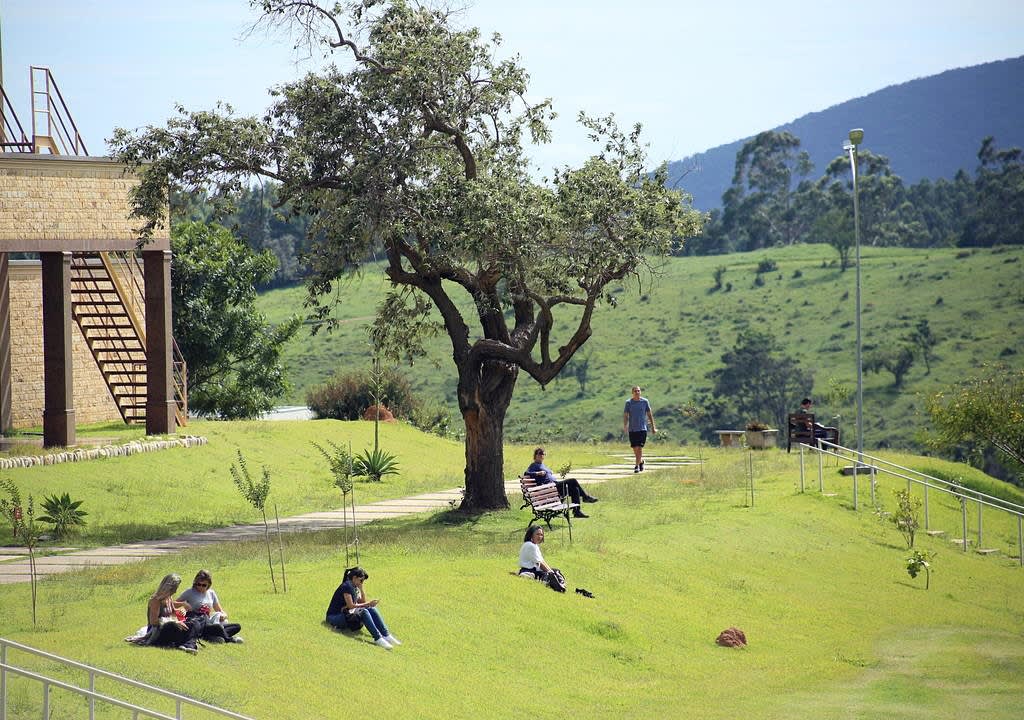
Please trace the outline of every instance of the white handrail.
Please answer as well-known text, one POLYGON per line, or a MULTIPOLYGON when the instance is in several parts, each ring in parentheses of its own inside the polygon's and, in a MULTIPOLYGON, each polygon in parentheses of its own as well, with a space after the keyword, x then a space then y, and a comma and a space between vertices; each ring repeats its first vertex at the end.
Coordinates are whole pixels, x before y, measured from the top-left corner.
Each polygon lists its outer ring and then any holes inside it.
POLYGON ((906 480, 910 489, 911 482, 924 486, 925 528, 929 526, 928 503, 928 488, 951 495, 961 503, 963 534, 963 548, 966 553, 968 543, 967 528, 966 500, 978 503, 978 544, 982 542, 982 508, 989 507, 1005 512, 1017 518, 1018 534, 1018 556, 1020 565, 1024 568, 1024 506, 939 478, 900 465, 820 439, 816 439, 817 445, 800 442, 800 486, 803 493, 805 484, 803 453, 805 449, 813 450, 819 454, 818 470, 819 490, 823 490, 823 473, 820 459, 824 454, 854 462, 854 510, 858 509, 857 498, 857 474, 870 474, 872 502, 874 502, 875 482, 875 472, 881 472, 906 480), (896 472, 880 465, 897 468, 903 472, 896 472), (869 464, 864 463, 863 458, 868 458, 869 464), (863 469, 863 473, 858 473, 859 468, 863 469))
POLYGON ((6 674, 10 672, 42 682, 44 691, 43 706, 48 706, 49 686, 56 686, 90 699, 90 718, 93 717, 94 701, 110 703, 137 713, 142 712, 152 717, 170 720, 182 720, 182 706, 187 705, 236 720, 253 720, 252 718, 129 678, 0 637, 0 720, 6 720, 7 691, 6 686, 6 674), (34 655, 89 673, 89 690, 41 675, 9 664, 7 656, 8 648, 34 655), (176 716, 170 716, 95 692, 94 685, 96 676, 102 677, 173 700, 176 704, 176 716))

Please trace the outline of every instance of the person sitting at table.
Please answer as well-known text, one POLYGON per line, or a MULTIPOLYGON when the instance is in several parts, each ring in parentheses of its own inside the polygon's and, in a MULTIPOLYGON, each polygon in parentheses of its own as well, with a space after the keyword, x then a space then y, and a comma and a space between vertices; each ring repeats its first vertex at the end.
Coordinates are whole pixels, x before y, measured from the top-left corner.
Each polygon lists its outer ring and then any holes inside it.
MULTIPOLYGON (((582 502, 591 503, 598 502, 597 498, 587 493, 575 478, 568 478, 560 481, 551 469, 543 463, 547 452, 543 447, 537 447, 534 452, 533 462, 523 474, 536 480, 539 484, 554 483, 558 490, 560 496, 565 497, 567 490, 573 503, 578 505, 582 502)), ((589 517, 578 507, 573 510, 573 516, 579 518, 585 518, 589 517)))

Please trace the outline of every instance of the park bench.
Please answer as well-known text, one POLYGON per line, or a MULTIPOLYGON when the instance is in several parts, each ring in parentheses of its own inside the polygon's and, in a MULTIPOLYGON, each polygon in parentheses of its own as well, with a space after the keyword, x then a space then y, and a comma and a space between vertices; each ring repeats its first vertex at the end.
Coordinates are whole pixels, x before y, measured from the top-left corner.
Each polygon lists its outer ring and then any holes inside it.
POLYGON ((811 413, 789 413, 788 420, 787 454, 790 450, 793 443, 804 443, 816 447, 818 446, 817 438, 839 445, 839 430, 834 427, 815 427, 815 415, 811 413))
POLYGON ((572 538, 571 511, 580 508, 579 504, 570 502, 561 496, 555 483, 541 483, 531 477, 520 477, 520 483, 524 502, 520 509, 530 508, 533 514, 530 524, 538 520, 543 520, 551 529, 551 519, 560 516, 565 517, 569 530, 570 542, 572 538))

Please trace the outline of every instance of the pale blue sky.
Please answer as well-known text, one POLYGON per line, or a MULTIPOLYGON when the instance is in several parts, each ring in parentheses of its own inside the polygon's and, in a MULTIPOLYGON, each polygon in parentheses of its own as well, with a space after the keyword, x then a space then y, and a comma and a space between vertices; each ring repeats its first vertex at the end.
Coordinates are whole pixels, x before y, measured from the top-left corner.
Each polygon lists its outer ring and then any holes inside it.
MULTIPOLYGON (((579 163, 592 148, 573 120, 578 112, 615 113, 623 124, 643 123, 654 161, 679 159, 890 85, 947 70, 1024 54, 1024 0, 863 0, 858 3, 806 0, 692 2, 651 0, 479 0, 465 3, 465 23, 503 34, 507 51, 518 52, 532 76, 533 98, 552 97, 559 115, 553 144, 533 150, 533 158, 542 172, 554 165, 579 163)), ((297 66, 287 38, 260 35, 239 39, 257 16, 245 0, 181 0, 160 3, 143 0, 0 0, 4 84, 24 124, 29 118, 28 65, 50 66, 93 155, 102 153, 113 128, 163 124, 177 102, 190 109, 204 109, 223 99, 244 113, 258 113, 267 106, 266 88, 294 77, 310 65, 297 66)))

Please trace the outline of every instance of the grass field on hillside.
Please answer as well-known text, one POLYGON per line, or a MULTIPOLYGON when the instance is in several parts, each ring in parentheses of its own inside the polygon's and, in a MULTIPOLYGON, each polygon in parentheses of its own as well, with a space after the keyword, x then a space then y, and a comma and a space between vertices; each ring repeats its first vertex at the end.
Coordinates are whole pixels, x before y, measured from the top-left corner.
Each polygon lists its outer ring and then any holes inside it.
MULTIPOLYGON (((40 585, 40 625, 32 629, 26 585, 0 586, 0 635, 153 683, 259 718, 339 717, 456 718, 586 717, 591 718, 927 718, 937 720, 1017 718, 1024 699, 1024 608, 1024 569, 1005 555, 982 557, 953 550, 945 539, 921 537, 919 546, 937 553, 930 590, 903 570, 907 551, 898 533, 866 510, 850 511, 849 480, 830 472, 828 489, 836 496, 800 491, 796 456, 774 451, 754 454, 755 500, 752 507, 746 489, 747 453, 714 450, 702 472, 693 466, 605 483, 590 519, 576 522, 572 545, 558 523, 542 549, 548 561, 566 572, 571 592, 564 596, 512 575, 527 513, 513 510, 467 519, 444 513, 368 525, 361 532, 362 563, 371 575, 365 586, 404 645, 389 653, 370 644, 366 632, 353 639, 322 627, 323 613, 344 561, 339 532, 287 536, 289 593, 272 594, 259 544, 213 546, 130 566, 105 568, 46 581, 40 585), (129 646, 120 640, 142 623, 144 603, 164 573, 176 570, 188 578, 201 566, 210 569, 223 604, 243 627, 246 645, 203 647, 198 655, 129 646), (716 647, 714 638, 729 625, 744 629, 750 644, 744 651, 716 647), (585 587, 597 596, 588 600, 571 590, 585 587)), ((10 679, 12 717, 27 717, 39 701, 38 686, 10 679)), ((51 705, 55 718, 87 717, 57 691, 51 705)), ((40 668, 46 663, 17 656, 18 663, 40 668)), ((881 483, 880 496, 891 497, 892 484, 881 483)))
MULTIPOLYGON (((640 383, 659 415, 660 441, 693 441, 697 436, 678 410, 712 385, 707 377, 744 328, 755 328, 773 333, 813 375, 819 416, 842 415, 842 428, 853 428, 854 405, 830 406, 825 397, 831 379, 852 388, 855 384, 854 269, 840 273, 831 247, 807 245, 720 256, 674 258, 666 262, 653 282, 612 288, 618 308, 601 307, 594 319, 594 335, 578 355, 589 360, 586 392, 570 374, 543 389, 522 374, 508 416, 508 436, 525 442, 555 436, 580 440, 618 438, 622 408, 631 384, 640 383), (776 270, 762 275, 763 285, 755 285, 757 264, 766 258, 778 264, 776 270), (713 274, 717 267, 725 267, 722 290, 712 292, 713 274)), ((863 340, 865 352, 899 342, 920 319, 926 319, 938 339, 930 375, 919 357, 900 392, 893 391, 891 374, 865 374, 865 443, 870 447, 910 447, 923 426, 921 394, 933 392, 969 375, 983 362, 1002 361, 1019 368, 1024 360, 1024 248, 960 249, 868 248, 863 248, 863 340)), ((385 286, 375 267, 368 267, 362 280, 338 289, 340 329, 312 337, 302 331, 285 353, 296 388, 287 402, 304 402, 306 388, 328 379, 337 370, 369 366, 366 331, 385 286)), ((404 371, 424 398, 446 402, 458 418, 450 344, 444 335, 430 343, 429 358, 404 371)), ((303 289, 293 288, 262 294, 259 305, 274 322, 300 310, 303 289)), ((572 329, 561 323, 555 330, 554 346, 572 329)))
MULTIPOLYGON (((229 471, 241 449, 254 478, 259 478, 263 465, 270 469, 272 481, 267 507, 272 519, 275 503, 281 517, 341 507, 341 493, 334 487, 326 462, 311 443, 330 441, 357 452, 373 446, 373 422, 310 421, 193 422, 182 431, 207 437, 208 445, 83 462, 0 471, 0 476, 18 485, 24 498, 33 493, 38 503, 44 496, 68 492, 89 513, 85 529, 60 544, 109 544, 140 539, 153 539, 215 527, 258 522, 260 517, 235 488, 229 471)), ((420 432, 404 423, 381 423, 380 446, 398 457, 400 475, 386 477, 381 483, 355 482, 356 502, 363 503, 464 486, 465 457, 463 444, 420 432)), ((576 467, 608 463, 607 448, 554 446, 550 449, 556 466, 572 461, 576 467)), ((506 451, 506 477, 514 477, 529 465, 533 447, 509 445, 506 451)), ((143 431, 136 429, 117 434, 117 442, 125 442, 143 431)), ((7 529, 0 529, 0 545, 11 541, 7 529)))

